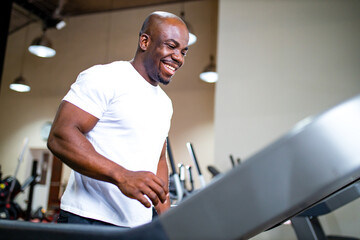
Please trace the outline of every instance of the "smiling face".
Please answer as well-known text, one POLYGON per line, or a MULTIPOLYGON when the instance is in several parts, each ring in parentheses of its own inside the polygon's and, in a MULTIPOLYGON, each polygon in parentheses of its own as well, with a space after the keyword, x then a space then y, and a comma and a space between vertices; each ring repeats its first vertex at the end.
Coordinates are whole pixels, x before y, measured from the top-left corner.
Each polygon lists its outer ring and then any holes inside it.
POLYGON ((159 84, 159 83, 168 84, 175 73, 184 63, 184 58, 187 52, 188 48, 189 33, 185 24, 180 20, 176 18, 159 18, 152 22, 153 23, 149 28, 150 30, 140 35, 140 47, 142 50, 142 71, 138 70, 143 77, 150 83, 155 86, 159 84))

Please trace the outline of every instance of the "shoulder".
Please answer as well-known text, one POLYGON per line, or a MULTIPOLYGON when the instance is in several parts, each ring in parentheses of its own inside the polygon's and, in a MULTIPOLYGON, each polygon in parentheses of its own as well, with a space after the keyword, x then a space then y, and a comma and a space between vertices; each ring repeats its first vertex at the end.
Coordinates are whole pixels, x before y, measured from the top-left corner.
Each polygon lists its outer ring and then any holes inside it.
POLYGON ((125 61, 118 61, 107 64, 99 65, 95 65, 81 72, 78 76, 76 82, 79 85, 85 85, 88 87, 95 88, 99 90, 106 90, 110 91, 114 89, 117 85, 121 84, 122 80, 127 73, 130 63, 125 61))
POLYGON ((125 72, 126 72, 129 67, 130 63, 126 61, 117 61, 107 64, 103 64, 95 65, 83 71, 79 74, 80 76, 93 77, 100 77, 105 78, 103 77, 110 78, 116 76, 120 73, 125 72))

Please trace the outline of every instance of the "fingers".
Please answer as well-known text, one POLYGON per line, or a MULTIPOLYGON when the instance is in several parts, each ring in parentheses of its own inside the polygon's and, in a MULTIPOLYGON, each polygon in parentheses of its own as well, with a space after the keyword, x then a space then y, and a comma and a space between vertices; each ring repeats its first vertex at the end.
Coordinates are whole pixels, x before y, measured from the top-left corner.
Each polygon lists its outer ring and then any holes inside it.
POLYGON ((167 192, 166 187, 163 181, 155 175, 153 175, 149 178, 144 179, 144 189, 142 189, 143 194, 147 196, 152 202, 155 207, 159 202, 163 203, 166 201, 167 197, 167 192))
POLYGON ((147 208, 150 208, 151 206, 151 204, 143 194, 139 194, 137 198, 136 199, 147 208))
MULTIPOLYGON (((168 190, 166 184, 159 178, 155 176, 156 182, 157 183, 150 183, 149 186, 151 189, 151 190, 157 195, 153 197, 157 197, 163 204, 166 201, 167 197, 168 190)), ((149 195, 150 199, 153 199, 150 197, 149 195)))
MULTIPOLYGON (((136 199, 142 204, 146 207, 149 208, 153 205, 155 206, 159 204, 159 202, 163 202, 162 203, 166 201, 162 201, 162 196, 160 197, 159 195, 163 195, 156 192, 149 187, 145 187, 145 186, 133 197, 136 199), (151 203, 147 200, 149 200, 153 203, 151 205, 151 203)), ((157 190, 157 191, 161 192, 165 192, 162 190, 157 190)))
POLYGON ((154 174, 150 172, 131 172, 128 176, 127 181, 119 186, 120 190, 127 196, 137 200, 146 207, 149 208, 151 207, 151 203, 155 206, 166 201, 168 193, 168 186, 158 177, 154 174), (149 199, 151 202, 150 204, 149 199))

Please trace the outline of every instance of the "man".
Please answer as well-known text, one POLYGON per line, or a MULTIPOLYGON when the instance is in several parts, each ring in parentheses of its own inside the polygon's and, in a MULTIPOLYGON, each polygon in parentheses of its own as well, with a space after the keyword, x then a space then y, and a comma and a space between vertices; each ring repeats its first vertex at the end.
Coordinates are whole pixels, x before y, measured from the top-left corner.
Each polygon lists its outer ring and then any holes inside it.
POLYGON ((88 69, 81 73, 61 103, 55 118, 48 141, 48 147, 56 156, 73 169, 65 192, 61 200, 61 210, 59 222, 102 224, 110 224, 125 227, 134 227, 149 222, 152 217, 152 204, 160 215, 171 206, 168 191, 168 171, 166 159, 166 138, 169 130, 172 113, 172 105, 170 100, 158 85, 159 83, 168 84, 175 73, 182 65, 188 49, 189 32, 184 22, 175 15, 164 12, 154 12, 147 17, 140 31, 138 46, 134 59, 130 61, 119 61, 104 65, 98 65, 88 69))

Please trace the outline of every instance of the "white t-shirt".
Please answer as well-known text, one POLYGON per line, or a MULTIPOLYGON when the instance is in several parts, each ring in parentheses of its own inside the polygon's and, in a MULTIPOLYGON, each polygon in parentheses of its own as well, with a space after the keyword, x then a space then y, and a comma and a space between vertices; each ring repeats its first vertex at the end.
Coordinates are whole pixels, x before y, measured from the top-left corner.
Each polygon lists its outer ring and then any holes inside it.
MULTIPOLYGON (((147 82, 133 67, 129 61, 118 61, 105 65, 97 65, 86 70, 81 73, 63 100, 68 101, 99 119, 98 123, 86 136, 97 152, 127 169, 134 171, 149 171, 156 173, 158 163, 162 148, 168 133, 173 110, 171 101, 162 89, 158 86, 154 86, 147 82)), ((61 209, 85 217, 98 220, 125 227, 134 227, 152 221, 152 210, 144 207, 139 201, 127 197, 113 184, 93 179, 72 171, 66 190, 61 201, 61 209)))

